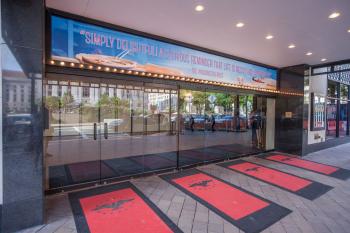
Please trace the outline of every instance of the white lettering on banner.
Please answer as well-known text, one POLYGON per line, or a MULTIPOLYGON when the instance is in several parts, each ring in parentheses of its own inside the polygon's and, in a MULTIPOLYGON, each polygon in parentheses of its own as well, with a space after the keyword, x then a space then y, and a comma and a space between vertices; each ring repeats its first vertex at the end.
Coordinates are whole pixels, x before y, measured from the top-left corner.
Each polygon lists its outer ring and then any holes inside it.
POLYGON ((327 78, 330 80, 338 82, 345 84, 350 85, 350 71, 345 71, 343 72, 339 72, 327 74, 327 78))
POLYGON ((66 61, 77 63, 76 67, 85 68, 85 64, 89 64, 89 67, 97 66, 101 70, 127 70, 128 74, 132 74, 132 72, 146 74, 156 74, 187 77, 210 82, 212 81, 229 84, 240 85, 244 88, 249 87, 276 90, 277 86, 277 70, 274 68, 267 67, 234 59, 227 56, 203 51, 203 49, 193 49, 192 46, 182 46, 175 43, 149 38, 124 31, 86 23, 77 20, 69 19, 53 15, 51 18, 51 64, 54 64, 57 59, 62 65, 66 61), (68 24, 73 26, 68 28, 68 24))

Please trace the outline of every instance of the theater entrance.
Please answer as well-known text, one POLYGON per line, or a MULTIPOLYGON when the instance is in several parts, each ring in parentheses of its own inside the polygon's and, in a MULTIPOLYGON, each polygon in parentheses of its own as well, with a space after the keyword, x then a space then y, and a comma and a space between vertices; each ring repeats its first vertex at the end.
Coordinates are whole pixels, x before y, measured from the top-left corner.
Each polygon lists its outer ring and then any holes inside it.
POLYGON ((262 152, 267 149, 273 149, 274 123, 274 100, 263 96, 205 89, 187 89, 176 86, 111 79, 94 78, 80 76, 47 74, 44 85, 45 132, 44 139, 46 178, 46 190, 55 190, 77 185, 94 184, 127 177, 190 166, 262 152))
POLYGON ((160 85, 151 85, 143 83, 137 83, 119 82, 111 80, 95 80, 79 77, 70 76, 57 79, 48 79, 44 85, 45 127, 45 135, 44 139, 46 171, 46 189, 54 189, 72 185, 93 182, 98 183, 102 180, 140 174, 151 171, 175 168, 177 164, 177 138, 176 133, 177 95, 178 91, 175 87, 160 85))

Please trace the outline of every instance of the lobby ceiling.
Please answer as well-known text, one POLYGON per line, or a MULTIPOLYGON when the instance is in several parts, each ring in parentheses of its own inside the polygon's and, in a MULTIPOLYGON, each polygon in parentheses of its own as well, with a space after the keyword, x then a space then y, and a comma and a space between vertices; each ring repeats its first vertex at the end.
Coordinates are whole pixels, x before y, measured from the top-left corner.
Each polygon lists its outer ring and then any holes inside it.
POLYGON ((312 65, 346 59, 350 59, 350 21, 350 0, 214 0, 126 0, 45 0, 48 7, 126 27, 177 40, 215 50, 277 67, 282 67, 300 64, 308 64, 312 65), (339 12, 340 16, 334 19, 328 19, 329 15, 334 12, 339 12), (204 10, 200 12, 194 11, 197 5, 204 5, 204 10), (243 27, 235 27, 238 22, 244 23, 243 27), (274 38, 269 40, 265 38, 269 33, 274 38), (295 44, 295 48, 288 48, 290 44, 295 44), (306 55, 310 51, 312 55, 306 55), (324 58, 328 60, 322 62, 324 58))

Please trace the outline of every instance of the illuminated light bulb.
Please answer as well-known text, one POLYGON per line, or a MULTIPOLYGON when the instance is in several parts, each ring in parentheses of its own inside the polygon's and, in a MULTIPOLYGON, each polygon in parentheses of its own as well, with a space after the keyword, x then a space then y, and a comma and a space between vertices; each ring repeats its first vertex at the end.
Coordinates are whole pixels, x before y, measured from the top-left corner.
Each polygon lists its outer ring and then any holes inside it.
POLYGON ((89 65, 89 69, 93 69, 93 66, 91 65, 89 65))
POLYGON ((267 40, 270 40, 274 38, 274 36, 270 34, 265 37, 267 40))
POLYGON ((84 68, 84 65, 82 64, 79 65, 80 68, 84 68))
POLYGON ((244 27, 245 24, 242 22, 238 22, 236 25, 237 28, 241 28, 244 27))
POLYGON ((334 19, 340 16, 340 13, 338 12, 334 12, 327 17, 330 19, 334 19))
POLYGON ((62 66, 66 65, 65 64, 65 62, 61 61, 60 64, 62 66))
POLYGON ((99 66, 96 68, 99 70, 101 70, 101 67, 99 66))
POLYGON ((70 63, 70 64, 73 68, 75 65, 74 63, 70 63))
POLYGON ((55 64, 55 61, 51 60, 50 63, 51 64, 53 64, 51 65, 55 64))
POLYGON ((196 11, 199 12, 203 11, 204 10, 204 6, 202 5, 197 5, 195 8, 196 11))

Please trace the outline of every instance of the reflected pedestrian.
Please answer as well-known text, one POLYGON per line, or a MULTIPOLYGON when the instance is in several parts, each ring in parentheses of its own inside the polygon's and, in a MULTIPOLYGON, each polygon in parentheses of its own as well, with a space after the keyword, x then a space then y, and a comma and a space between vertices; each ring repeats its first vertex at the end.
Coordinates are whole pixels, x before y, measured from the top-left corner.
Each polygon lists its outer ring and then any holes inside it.
POLYGON ((193 133, 194 130, 194 118, 191 113, 190 118, 190 128, 193 133))
POLYGON ((215 123, 215 117, 213 113, 211 116, 211 129, 213 133, 215 130, 215 125, 216 121, 215 123))

